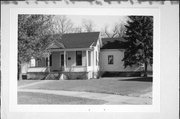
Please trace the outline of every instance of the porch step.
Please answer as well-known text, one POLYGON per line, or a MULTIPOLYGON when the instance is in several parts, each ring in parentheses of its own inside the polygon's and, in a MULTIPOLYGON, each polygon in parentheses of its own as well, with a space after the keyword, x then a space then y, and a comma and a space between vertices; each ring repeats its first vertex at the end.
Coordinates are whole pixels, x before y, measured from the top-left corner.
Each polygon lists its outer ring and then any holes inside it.
POLYGON ((50 72, 46 77, 45 80, 59 80, 59 78, 61 74, 61 73, 54 72, 50 72))

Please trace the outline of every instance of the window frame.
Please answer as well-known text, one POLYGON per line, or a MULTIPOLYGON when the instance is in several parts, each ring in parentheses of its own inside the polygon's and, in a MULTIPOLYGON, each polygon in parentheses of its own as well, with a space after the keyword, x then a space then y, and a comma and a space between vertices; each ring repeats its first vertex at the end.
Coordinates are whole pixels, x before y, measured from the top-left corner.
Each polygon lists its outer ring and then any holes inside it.
POLYGON ((82 66, 82 54, 83 54, 82 51, 76 51, 76 66, 82 66), (81 58, 79 59, 78 60, 79 56, 78 58, 78 52, 81 53, 81 58), (77 61, 81 61, 80 63, 77 61))
POLYGON ((114 63, 114 55, 108 55, 108 65, 113 65, 114 63), (113 57, 112 58, 112 59, 109 58, 113 57), (111 61, 110 62, 110 60, 111 60, 111 61))
POLYGON ((50 54, 49 58, 49 62, 50 64, 48 65, 52 66, 52 54, 50 54))
POLYGON ((60 54, 61 66, 64 67, 64 54, 60 54))
POLYGON ((91 66, 91 51, 88 51, 88 66, 91 66))

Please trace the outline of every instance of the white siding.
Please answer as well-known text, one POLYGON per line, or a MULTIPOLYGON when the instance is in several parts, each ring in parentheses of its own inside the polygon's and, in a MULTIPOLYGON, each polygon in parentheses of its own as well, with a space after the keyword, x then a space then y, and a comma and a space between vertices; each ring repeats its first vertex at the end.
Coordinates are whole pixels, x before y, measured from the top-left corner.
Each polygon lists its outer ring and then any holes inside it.
POLYGON ((28 72, 46 72, 47 70, 47 68, 45 67, 35 67, 33 68, 34 67, 30 68, 29 67, 28 72))
POLYGON ((35 67, 36 66, 36 62, 35 58, 31 58, 30 65, 31 67, 35 67))
MULTIPOLYGON (((76 66, 76 51, 68 51, 67 53, 67 67, 76 66), (68 60, 69 57, 71 59, 68 60)), ((82 66, 86 66, 86 51, 82 51, 82 66)))
POLYGON ((86 66, 87 62, 86 64, 86 51, 82 51, 82 66, 86 66))
MULTIPOLYGON (((100 55, 100 70, 103 71, 119 71, 119 72, 123 71, 121 72, 126 71, 137 71, 138 68, 139 70, 139 66, 135 65, 131 66, 133 67, 127 66, 125 69, 123 64, 125 63, 122 60, 124 56, 124 52, 123 50, 113 49, 108 49, 104 50, 101 50, 100 55), (109 55, 113 55, 113 64, 108 64, 108 57, 109 55)), ((150 66, 148 66, 148 70, 151 71, 152 71, 152 67, 150 66)))
POLYGON ((21 72, 22 74, 26 74, 29 68, 30 67, 28 63, 25 63, 21 64, 21 72))
POLYGON ((76 65, 76 52, 74 51, 68 51, 67 54, 67 67, 77 66, 76 65), (68 60, 68 58, 69 58, 69 59, 68 60))
POLYGON ((99 60, 100 56, 99 58, 100 52, 100 44, 98 40, 96 47, 94 47, 93 58, 94 72, 98 72, 99 70, 99 69, 100 61, 99 63, 100 59, 99 60), (96 53, 97 53, 97 54, 96 55, 96 53), (96 62, 97 62, 97 63, 96 64, 96 62))
POLYGON ((84 66, 75 66, 71 67, 68 67, 64 70, 67 72, 85 72, 86 71, 86 67, 84 66))
POLYGON ((123 51, 115 50, 102 50, 100 54, 100 62, 101 60, 100 65, 101 72, 102 71, 122 71, 123 67, 123 62, 121 61, 124 55, 123 51), (108 57, 109 55, 113 55, 113 64, 108 64, 108 57))
POLYGON ((76 51, 68 51, 67 54, 67 66, 65 70, 65 71, 70 72, 83 72, 87 71, 87 68, 86 63, 87 65, 86 60, 86 51, 82 51, 82 66, 76 66, 76 51), (69 61, 68 59, 69 57, 69 61))
POLYGON ((100 67, 101 71, 131 71, 136 70, 134 69, 138 67, 131 67, 133 68, 128 67, 125 69, 123 65, 124 62, 122 60, 124 56, 124 51, 122 50, 108 49, 110 50, 101 50, 100 55, 100 67), (109 55, 113 55, 113 64, 108 64, 108 57, 109 55))

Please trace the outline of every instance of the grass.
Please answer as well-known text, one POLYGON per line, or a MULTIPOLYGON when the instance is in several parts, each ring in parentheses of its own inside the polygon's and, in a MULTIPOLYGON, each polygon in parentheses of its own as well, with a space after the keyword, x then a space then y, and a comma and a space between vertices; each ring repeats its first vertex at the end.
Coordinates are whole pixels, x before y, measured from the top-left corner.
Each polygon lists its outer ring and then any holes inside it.
POLYGON ((67 104, 65 105, 72 104, 70 105, 75 104, 102 104, 106 103, 106 101, 100 100, 91 99, 83 98, 76 97, 66 96, 59 95, 47 94, 38 93, 22 92, 18 92, 18 104, 67 104))
POLYGON ((18 86, 20 86, 32 83, 36 82, 40 82, 42 80, 19 80, 18 82, 18 86))
POLYGON ((145 78, 139 78, 127 79, 119 80, 122 81, 134 81, 147 82, 152 82, 152 77, 147 77, 145 78))
POLYGON ((116 78, 118 79, 105 78, 107 79, 101 79, 83 80, 56 80, 46 83, 33 85, 25 88, 32 89, 38 89, 55 90, 59 90, 74 91, 78 91, 93 92, 102 93, 113 94, 124 95, 139 96, 148 92, 152 92, 152 78, 148 79, 149 80, 143 78, 137 79, 137 78, 133 80, 134 79, 123 79, 125 80, 120 79, 116 78))

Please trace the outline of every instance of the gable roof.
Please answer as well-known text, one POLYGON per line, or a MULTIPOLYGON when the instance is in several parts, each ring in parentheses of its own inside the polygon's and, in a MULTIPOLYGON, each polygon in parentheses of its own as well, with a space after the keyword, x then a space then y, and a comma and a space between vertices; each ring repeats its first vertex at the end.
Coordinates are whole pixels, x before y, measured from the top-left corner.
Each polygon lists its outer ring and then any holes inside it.
POLYGON ((63 35, 61 40, 59 41, 62 42, 65 46, 67 48, 89 48, 93 43, 93 46, 95 46, 99 37, 100 32, 86 32, 84 33, 73 33, 65 34, 63 35))
POLYGON ((61 35, 57 34, 56 34, 51 37, 58 42, 63 44, 65 48, 69 49, 72 48, 88 48, 92 45, 93 46, 95 46, 99 38, 100 34, 100 32, 85 32, 81 33, 71 33, 63 34, 61 38, 61 35))
POLYGON ((64 45, 56 40, 54 40, 50 45, 49 43, 47 48, 46 46, 46 49, 61 49, 65 48, 64 45))
POLYGON ((124 39, 120 37, 121 38, 102 38, 102 45, 101 49, 125 49, 126 48, 125 39, 124 39))

